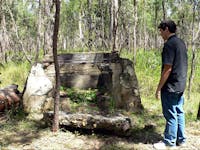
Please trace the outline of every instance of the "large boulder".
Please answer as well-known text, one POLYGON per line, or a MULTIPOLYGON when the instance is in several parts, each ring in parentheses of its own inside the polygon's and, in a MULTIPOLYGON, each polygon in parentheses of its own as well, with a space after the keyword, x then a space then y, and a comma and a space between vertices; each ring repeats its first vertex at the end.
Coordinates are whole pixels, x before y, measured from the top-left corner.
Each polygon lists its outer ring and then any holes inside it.
POLYGON ((25 111, 29 113, 42 113, 43 111, 43 106, 45 101, 51 97, 51 96, 47 95, 52 91, 53 88, 53 84, 52 83, 47 76, 44 71, 42 64, 38 64, 40 63, 37 64, 32 66, 29 76, 28 76, 23 96, 23 106, 25 111))

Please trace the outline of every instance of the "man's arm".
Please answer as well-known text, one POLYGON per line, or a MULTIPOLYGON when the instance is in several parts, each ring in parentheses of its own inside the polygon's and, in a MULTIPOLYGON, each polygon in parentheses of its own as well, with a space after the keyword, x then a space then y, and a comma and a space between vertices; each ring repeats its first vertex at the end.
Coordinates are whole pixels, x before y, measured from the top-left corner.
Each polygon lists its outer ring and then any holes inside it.
POLYGON ((158 99, 160 98, 160 93, 161 89, 167 80, 170 74, 172 69, 172 65, 165 64, 163 70, 161 74, 160 81, 157 87, 156 94, 155 93, 156 99, 158 99))

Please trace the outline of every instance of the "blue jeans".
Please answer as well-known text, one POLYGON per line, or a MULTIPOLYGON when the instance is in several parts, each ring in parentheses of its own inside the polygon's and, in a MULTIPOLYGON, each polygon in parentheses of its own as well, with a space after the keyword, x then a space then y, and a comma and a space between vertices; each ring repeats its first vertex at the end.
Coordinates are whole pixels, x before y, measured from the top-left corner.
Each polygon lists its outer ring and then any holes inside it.
POLYGON ((161 94, 161 98, 163 114, 166 120, 166 125, 164 133, 164 143, 166 143, 168 145, 173 146, 177 144, 175 143, 184 143, 186 139, 185 132, 185 119, 184 112, 183 108, 184 100, 183 94, 169 93, 171 92, 162 91, 161 94))

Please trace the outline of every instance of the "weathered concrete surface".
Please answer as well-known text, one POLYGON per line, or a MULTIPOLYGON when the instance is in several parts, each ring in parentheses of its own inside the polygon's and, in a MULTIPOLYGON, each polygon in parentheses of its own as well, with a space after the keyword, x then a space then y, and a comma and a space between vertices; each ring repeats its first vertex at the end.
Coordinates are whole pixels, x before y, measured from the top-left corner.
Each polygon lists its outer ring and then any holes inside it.
MULTIPOLYGON (((92 114, 78 113, 67 113, 59 111, 59 125, 61 125, 67 127, 79 128, 97 130, 101 130, 99 129, 106 131, 104 130, 110 131, 116 133, 114 134, 122 135, 126 133, 132 128, 131 119, 127 117, 122 115, 114 116, 105 116, 92 114)), ((52 112, 48 112, 44 113, 44 117, 43 119, 47 124, 52 125, 53 117, 54 115, 53 110, 52 112)))
MULTIPOLYGON (((133 111, 139 111, 142 107, 138 86, 138 82, 133 65, 131 61, 127 59, 120 58, 117 53, 77 53, 75 54, 63 54, 58 56, 60 68, 61 86, 73 88, 86 89, 91 88, 95 89, 99 89, 99 92, 103 95, 108 93, 115 102, 115 107, 133 111)), ((43 63, 45 67, 45 71, 50 80, 54 83, 54 74, 55 76, 54 65, 51 57, 45 58, 43 63)))

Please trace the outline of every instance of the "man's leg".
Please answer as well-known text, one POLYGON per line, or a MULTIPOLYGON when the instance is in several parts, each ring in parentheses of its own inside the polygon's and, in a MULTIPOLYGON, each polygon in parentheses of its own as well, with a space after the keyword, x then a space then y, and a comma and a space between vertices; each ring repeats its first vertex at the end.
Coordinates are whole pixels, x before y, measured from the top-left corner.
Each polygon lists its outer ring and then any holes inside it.
POLYGON ((175 146, 176 144, 177 135, 178 123, 176 107, 177 107, 179 97, 178 94, 166 92, 162 92, 161 94, 161 98, 163 114, 166 120, 166 125, 164 133, 164 143, 167 145, 171 146, 175 146))
POLYGON ((182 94, 178 102, 177 111, 178 124, 177 139, 177 144, 181 144, 185 143, 186 138, 185 133, 185 117, 183 108, 184 102, 184 98, 182 94))

